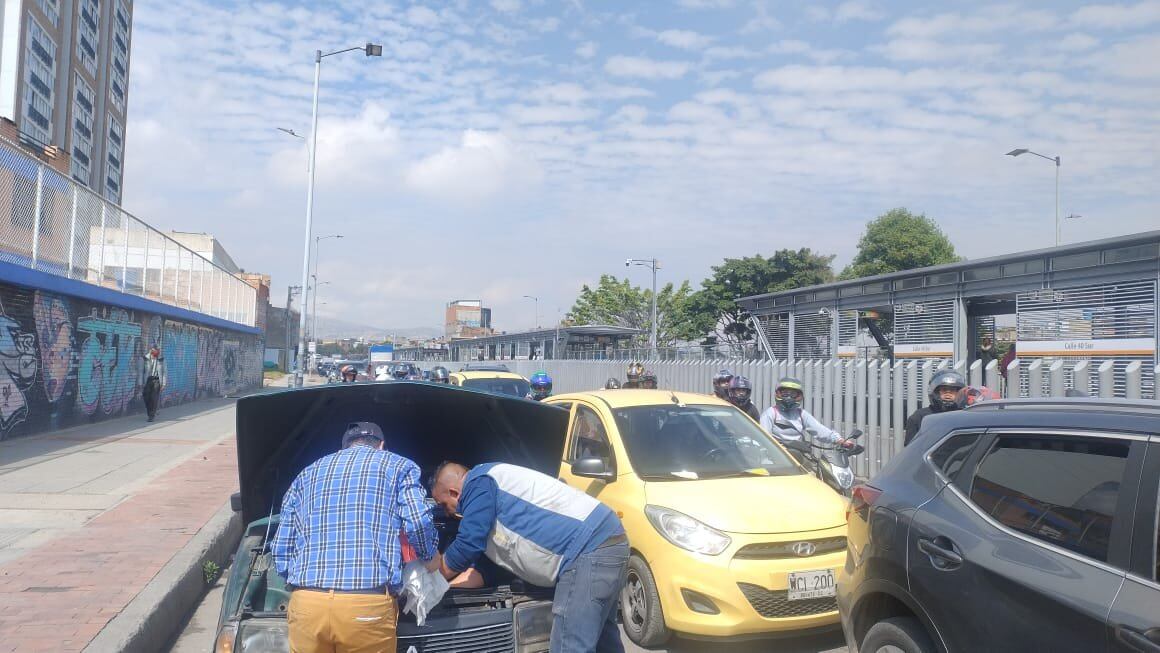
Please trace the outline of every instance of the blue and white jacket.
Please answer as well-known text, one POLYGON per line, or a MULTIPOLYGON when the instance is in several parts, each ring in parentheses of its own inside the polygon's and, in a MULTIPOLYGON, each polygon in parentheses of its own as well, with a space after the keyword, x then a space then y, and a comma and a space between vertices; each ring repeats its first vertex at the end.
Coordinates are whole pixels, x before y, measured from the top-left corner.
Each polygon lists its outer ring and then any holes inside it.
POLYGON ((551 477, 531 469, 504 463, 489 463, 474 467, 466 476, 457 508, 462 517, 457 537, 444 553, 446 565, 457 572, 467 570, 482 554, 532 584, 547 587, 554 586, 561 572, 567 569, 579 555, 594 550, 611 537, 624 534, 622 524, 611 509, 590 496, 551 477))

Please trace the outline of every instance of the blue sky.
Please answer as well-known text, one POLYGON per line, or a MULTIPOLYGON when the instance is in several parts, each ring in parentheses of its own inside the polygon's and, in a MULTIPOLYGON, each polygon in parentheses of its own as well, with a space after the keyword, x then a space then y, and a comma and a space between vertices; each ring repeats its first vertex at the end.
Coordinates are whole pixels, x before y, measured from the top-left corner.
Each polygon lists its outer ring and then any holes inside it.
MULTIPOLYGON (((1017 146, 1063 157, 1062 213, 1084 216, 1064 224, 1065 243, 1160 228, 1160 1, 1095 3, 875 2, 799 3, 732 0, 681 0, 673 3, 505 0, 429 3, 168 0, 135 6, 124 204, 157 227, 215 233, 243 268, 271 273, 279 304, 301 271, 306 152, 301 141, 276 131, 279 126, 309 133, 312 52, 383 42, 382 59, 351 53, 324 60, 314 231, 346 237, 322 244, 320 313, 387 327, 437 326, 446 300, 479 297, 494 308, 496 327, 516 331, 535 322, 533 303, 522 296, 539 295, 542 324, 567 311, 581 286, 607 272, 623 275, 625 257, 658 257, 664 281, 690 279, 696 286, 721 259, 806 246, 848 262, 866 221, 898 205, 934 217, 965 257, 982 257, 1052 244, 1054 171, 1047 160, 1002 156, 1017 146)), ((647 285, 647 270, 632 268, 633 280, 647 285)))

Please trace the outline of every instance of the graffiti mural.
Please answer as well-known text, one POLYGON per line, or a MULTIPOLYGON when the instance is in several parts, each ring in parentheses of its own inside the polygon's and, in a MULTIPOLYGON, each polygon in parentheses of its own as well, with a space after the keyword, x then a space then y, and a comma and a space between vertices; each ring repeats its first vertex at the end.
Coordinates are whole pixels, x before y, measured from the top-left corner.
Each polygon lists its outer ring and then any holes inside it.
POLYGON ((210 397, 221 397, 261 386, 263 344, 262 337, 217 329, 81 299, 0 283, 0 439, 80 424, 145 411, 141 396, 144 352, 154 343, 160 346, 167 363, 167 384, 162 396, 163 405, 170 406, 210 397))

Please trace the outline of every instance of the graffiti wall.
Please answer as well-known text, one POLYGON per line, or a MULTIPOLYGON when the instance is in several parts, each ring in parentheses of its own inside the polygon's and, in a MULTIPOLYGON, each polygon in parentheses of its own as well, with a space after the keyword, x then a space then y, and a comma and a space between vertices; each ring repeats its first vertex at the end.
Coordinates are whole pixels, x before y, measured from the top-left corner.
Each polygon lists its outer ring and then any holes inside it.
POLYGON ((0 284, 0 440, 25 434, 58 429, 144 411, 141 391, 144 384, 144 355, 151 345, 158 345, 166 362, 167 379, 160 399, 163 407, 260 388, 264 347, 260 336, 238 333, 37 290, 0 284))

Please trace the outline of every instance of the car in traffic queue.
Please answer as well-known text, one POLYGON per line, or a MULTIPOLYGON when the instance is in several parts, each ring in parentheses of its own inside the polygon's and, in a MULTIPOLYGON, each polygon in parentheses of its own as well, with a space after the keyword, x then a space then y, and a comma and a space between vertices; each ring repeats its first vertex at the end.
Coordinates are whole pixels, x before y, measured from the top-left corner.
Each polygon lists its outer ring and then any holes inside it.
POLYGON ((605 390, 552 396, 544 402, 569 409, 570 421, 558 477, 614 508, 625 526, 632 552, 620 603, 622 624, 629 638, 642 647, 660 646, 675 633, 698 638, 742 639, 835 629, 840 621, 834 597, 836 572, 845 560, 845 503, 840 496, 797 463, 793 457, 740 409, 713 396, 660 390, 605 390))
MULTIPOLYGON (((384 429, 384 447, 417 463, 425 479, 450 455, 469 465, 500 461, 526 466, 548 474, 556 474, 567 425, 568 412, 541 403, 432 383, 401 381, 389 383, 322 385, 243 397, 237 403, 237 458, 240 490, 230 501, 246 525, 225 585, 216 634, 214 653, 285 653, 289 651, 287 613, 290 591, 275 569, 268 546, 277 532, 282 499, 289 485, 306 466, 340 448, 342 435, 350 422, 373 421, 384 429)), ((552 589, 533 586, 499 568, 486 586, 478 589, 450 589, 419 626, 412 614, 399 614, 396 652, 473 651, 497 653, 540 653, 548 651, 552 620, 552 589)), ((455 539, 459 521, 428 499, 442 552, 455 539)))
POLYGON ((1144 653, 1160 651, 1160 544, 1158 540, 1158 494, 1160 487, 1160 406, 1154 402, 1096 399, 1031 399, 983 402, 962 410, 926 417, 916 438, 866 484, 855 486, 849 514, 848 555, 838 578, 838 597, 846 640, 852 651, 918 653, 988 651, 1128 651, 1144 653))
POLYGON ((469 367, 449 375, 449 381, 450 385, 463 387, 486 392, 524 398, 529 396, 531 387, 528 379, 516 373, 508 371, 506 367, 500 366, 478 366, 474 368, 469 367))

